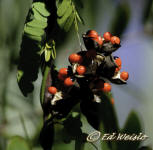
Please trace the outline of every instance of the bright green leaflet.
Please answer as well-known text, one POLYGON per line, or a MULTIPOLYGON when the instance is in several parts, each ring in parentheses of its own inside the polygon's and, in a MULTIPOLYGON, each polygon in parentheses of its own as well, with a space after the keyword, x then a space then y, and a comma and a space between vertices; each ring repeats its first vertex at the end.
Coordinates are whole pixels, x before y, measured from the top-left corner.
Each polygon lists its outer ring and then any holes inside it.
POLYGON ((58 18, 57 21, 60 27, 63 28, 66 21, 71 14, 72 12, 72 6, 70 4, 66 11, 64 15, 63 14, 62 18, 58 18))
POLYGON ((26 27, 24 29, 25 33, 35 36, 40 36, 44 35, 44 30, 40 28, 26 27))
POLYGON ((32 35, 25 33, 25 35, 29 37, 31 39, 36 41, 41 42, 43 38, 43 36, 38 36, 32 35))
POLYGON ((33 8, 37 10, 42 16, 47 17, 50 15, 49 11, 47 10, 44 3, 40 2, 36 2, 34 3, 33 4, 33 8))
POLYGON ((34 20, 31 21, 26 24, 27 27, 39 28, 43 29, 47 27, 47 22, 43 22, 39 20, 34 19, 34 20))
POLYGON ((41 15, 36 9, 32 8, 32 10, 34 13, 34 18, 41 21, 46 22, 47 22, 47 18, 41 15))
POLYGON ((69 0, 63 0, 62 3, 58 4, 57 9, 58 7, 57 14, 59 17, 60 17, 64 15, 67 9, 71 4, 71 1, 69 0))

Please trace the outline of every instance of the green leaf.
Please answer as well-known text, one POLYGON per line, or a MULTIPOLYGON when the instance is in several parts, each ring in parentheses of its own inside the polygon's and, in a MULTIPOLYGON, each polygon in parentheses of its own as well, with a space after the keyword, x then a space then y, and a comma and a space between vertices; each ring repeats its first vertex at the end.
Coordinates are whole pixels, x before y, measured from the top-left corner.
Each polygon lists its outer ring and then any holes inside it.
POLYGON ((35 41, 41 42, 43 38, 43 36, 37 36, 25 33, 26 36, 31 39, 35 41))
POLYGON ((39 28, 43 29, 47 27, 47 22, 43 22, 39 20, 34 19, 34 20, 31 21, 26 24, 27 27, 39 28))
POLYGON ((67 20, 64 26, 64 29, 66 32, 69 31, 69 30, 72 25, 74 21, 75 16, 73 12, 71 15, 67 20))
POLYGON ((27 94, 32 92, 34 88, 33 83, 37 78, 38 76, 39 67, 40 63, 40 54, 38 54, 41 49, 41 43, 38 43, 35 38, 34 40, 30 38, 25 34, 24 33, 22 40, 21 48, 20 53, 18 68, 19 71, 17 76, 18 80, 17 79, 19 87, 22 92, 24 96, 27 96, 27 94))
MULTIPOLYGON (((128 135, 132 134, 136 134, 138 135, 141 131, 141 126, 140 121, 137 115, 133 110, 129 115, 125 124, 124 127, 121 132, 123 133, 130 134, 128 135)), ((135 150, 138 149, 139 145, 140 145, 140 141, 121 141, 119 142, 118 143, 118 149, 120 150, 124 150, 122 149, 126 150, 133 149, 135 150)))
POLYGON ((7 146, 7 149, 5 150, 31 150, 30 146, 28 144, 22 137, 16 136, 14 137, 12 137, 9 142, 7 146))
POLYGON ((64 15, 67 10, 67 9, 71 4, 70 0, 63 0, 62 2, 57 5, 57 15, 60 17, 64 15))
POLYGON ((27 35, 28 34, 35 36, 40 36, 44 35, 44 30, 40 28, 26 27, 25 26, 24 31, 27 35))
POLYGON ((48 17, 50 14, 50 13, 46 8, 44 3, 42 2, 36 2, 34 3, 33 4, 33 8, 37 10, 42 16, 48 17))
POLYGON ((70 4, 67 8, 66 12, 65 13, 62 17, 57 19, 57 21, 59 25, 63 30, 64 26, 64 25, 69 16, 71 15, 72 11, 72 6, 70 4))
POLYGON ((47 63, 50 59, 51 54, 51 50, 45 50, 45 60, 47 63))
MULTIPOLYGON (((47 16, 49 16, 49 13, 45 7, 45 4, 41 2, 35 3, 33 3, 33 7, 29 12, 27 20, 24 28, 24 34, 22 40, 21 48, 20 52, 20 56, 18 68, 18 74, 17 78, 19 87, 25 97, 27 94, 32 92, 34 88, 33 82, 37 79, 38 75, 39 68, 40 64, 40 53, 43 45, 46 39, 46 34, 45 29, 47 26, 47 16), (29 21, 28 18, 31 18, 30 22, 28 22, 27 21, 29 21)), ((46 59, 47 60, 48 60, 51 54, 47 54, 51 52, 47 52, 46 59)))
POLYGON ((32 10, 34 14, 34 18, 43 22, 47 22, 47 18, 41 15, 36 9, 32 8, 32 10))

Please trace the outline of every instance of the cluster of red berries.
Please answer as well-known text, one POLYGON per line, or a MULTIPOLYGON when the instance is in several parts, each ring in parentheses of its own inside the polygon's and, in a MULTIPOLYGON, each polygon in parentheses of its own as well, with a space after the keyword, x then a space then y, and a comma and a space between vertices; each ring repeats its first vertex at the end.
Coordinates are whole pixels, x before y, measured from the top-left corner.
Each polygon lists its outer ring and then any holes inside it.
MULTIPOLYGON (((102 38, 96 31, 92 30, 88 30, 83 36, 84 43, 87 50, 76 53, 71 54, 68 59, 71 65, 70 67, 66 68, 61 68, 58 72, 57 79, 66 87, 70 87, 74 86, 76 82, 78 83, 80 88, 83 85, 80 85, 86 83, 87 87, 85 88, 90 88, 92 93, 97 94, 97 91, 108 92, 112 91, 111 90, 111 85, 112 84, 108 83, 108 80, 114 83, 121 84, 125 83, 129 76, 128 74, 129 73, 124 71, 120 73, 122 62, 120 58, 116 56, 112 56, 112 52, 116 51, 120 46, 120 38, 116 36, 114 36, 109 32, 105 32, 102 38), (82 83, 82 79, 86 81, 82 83), (108 79, 107 80, 103 79, 103 77, 108 79)), ((52 86, 48 88, 48 92, 54 96, 57 92, 58 94, 58 89, 56 87, 52 86)))
POLYGON ((99 45, 102 45, 104 40, 106 41, 104 42, 111 42, 113 44, 118 44, 119 46, 120 42, 120 38, 116 36, 111 36, 113 35, 109 32, 105 32, 103 35, 103 37, 100 36, 100 34, 99 36, 97 32, 93 30, 89 30, 86 34, 85 36, 86 36, 97 42, 99 45))

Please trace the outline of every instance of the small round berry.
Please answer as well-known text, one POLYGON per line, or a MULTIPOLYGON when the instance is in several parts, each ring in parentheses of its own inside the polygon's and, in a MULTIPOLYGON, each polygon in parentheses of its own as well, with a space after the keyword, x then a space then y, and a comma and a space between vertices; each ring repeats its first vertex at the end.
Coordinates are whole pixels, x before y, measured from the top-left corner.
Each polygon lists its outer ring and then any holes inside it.
POLYGON ((92 49, 90 51, 89 49, 86 53, 86 57, 89 58, 95 58, 96 56, 96 50, 92 49))
POLYGON ((118 44, 119 46, 120 42, 120 38, 116 36, 112 36, 110 41, 111 41, 112 44, 118 44))
POLYGON ((120 78, 126 81, 127 79, 128 81, 129 76, 128 72, 123 71, 122 73, 121 71, 120 78))
POLYGON ((79 75, 83 75, 86 71, 86 67, 84 66, 80 66, 82 65, 78 66, 76 70, 79 75))
POLYGON ((64 81, 64 85, 67 86, 72 86, 74 83, 70 77, 67 77, 64 81))
POLYGON ((62 68, 59 70, 59 74, 63 76, 67 76, 68 74, 68 69, 66 68, 62 68))
POLYGON ((82 61, 82 56, 79 55, 75 53, 74 53, 70 55, 69 58, 70 63, 81 63, 82 61))
POLYGON ((122 63, 121 59, 118 57, 114 57, 115 61, 115 63, 116 63, 118 67, 120 67, 122 63))
POLYGON ((86 32, 86 35, 89 37, 98 37, 98 33, 94 30, 90 30, 86 32))
POLYGON ((92 39, 97 42, 100 46, 103 44, 103 40, 101 36, 97 36, 99 37, 93 38, 92 39))
POLYGON ((110 41, 112 36, 113 35, 109 32, 105 32, 103 35, 105 41, 110 41))
POLYGON ((104 92, 110 92, 111 90, 111 85, 108 83, 104 83, 104 84, 103 88, 100 89, 104 92))
POLYGON ((67 77, 65 76, 64 76, 59 73, 58 74, 58 78, 59 80, 63 80, 67 77))
POLYGON ((48 91, 49 93, 54 95, 54 93, 55 95, 57 91, 56 87, 52 86, 48 88, 48 91))

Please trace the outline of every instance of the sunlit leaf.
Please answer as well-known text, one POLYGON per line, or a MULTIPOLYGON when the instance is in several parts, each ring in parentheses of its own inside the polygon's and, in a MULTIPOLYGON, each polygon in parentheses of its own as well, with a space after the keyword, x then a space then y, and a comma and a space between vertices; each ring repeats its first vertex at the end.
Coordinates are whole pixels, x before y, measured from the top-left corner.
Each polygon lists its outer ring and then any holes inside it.
POLYGON ((62 17, 57 19, 57 21, 60 27, 63 28, 64 25, 68 17, 71 15, 72 11, 72 7, 73 6, 69 5, 68 6, 65 13, 62 17))
POLYGON ((24 31, 25 33, 30 34, 34 36, 42 36, 44 34, 44 30, 40 28, 26 27, 25 26, 24 31))
POLYGON ((25 33, 25 35, 29 37, 31 39, 35 41, 41 42, 43 39, 43 34, 42 36, 38 36, 25 33))
MULTIPOLYGON (((45 5, 45 3, 39 2, 35 2, 33 3, 33 7, 29 12, 29 14, 27 20, 29 20, 33 15, 32 20, 26 22, 24 29, 24 34, 22 40, 20 55, 19 63, 18 68, 20 71, 19 70, 17 77, 21 80, 18 80, 18 84, 24 96, 27 96, 28 93, 32 92, 34 88, 33 83, 37 78, 38 76, 38 72, 40 64, 40 55, 42 48, 43 44, 45 43, 46 37, 46 33, 45 28, 46 28, 48 24, 48 20, 47 16, 51 15, 50 14, 46 8, 45 5), (22 77, 20 74, 21 70, 23 72, 22 77)), ((50 58, 51 52, 47 52, 47 55, 45 55, 45 59, 48 61, 50 58)))
POLYGON ((59 1, 57 8, 58 8, 57 11, 57 15, 60 17, 64 15, 67 10, 67 9, 71 4, 70 0, 64 0, 60 3, 59 1))
POLYGON ((32 10, 34 14, 34 18, 41 21, 46 22, 47 22, 47 18, 41 15, 38 11, 33 8, 32 9, 32 10))
POLYGON ((48 17, 50 14, 46 8, 45 4, 41 2, 37 2, 33 3, 34 10, 35 9, 42 15, 46 17, 48 17))
POLYGON ((34 20, 31 21, 26 24, 27 27, 39 28, 43 29, 47 27, 47 23, 45 22, 43 22, 39 20, 34 19, 34 20))

